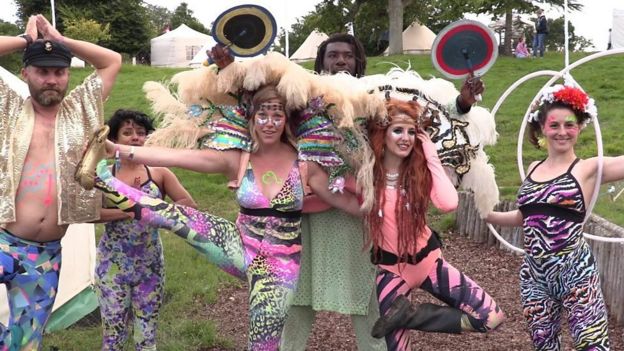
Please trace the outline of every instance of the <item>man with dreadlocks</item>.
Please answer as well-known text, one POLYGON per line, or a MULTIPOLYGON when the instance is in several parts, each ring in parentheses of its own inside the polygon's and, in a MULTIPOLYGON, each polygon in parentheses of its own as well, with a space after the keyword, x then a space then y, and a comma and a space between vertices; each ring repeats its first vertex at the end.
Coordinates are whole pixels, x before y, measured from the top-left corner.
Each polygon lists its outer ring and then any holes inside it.
MULTIPOLYGON (((350 315, 359 350, 387 350, 383 340, 373 338, 370 332, 379 315, 378 305, 375 295, 375 268, 362 250, 364 246, 362 220, 330 207, 315 196, 306 196, 304 203, 304 214, 302 218, 302 249, 300 279, 282 337, 282 350, 304 350, 315 319, 316 311, 331 311, 350 315)), ((366 65, 366 58, 362 44, 357 38, 349 34, 338 33, 332 35, 319 46, 315 66, 316 73, 334 74, 344 72, 356 77, 364 76, 366 65)), ((354 182, 347 181, 347 190, 355 191, 354 182)))

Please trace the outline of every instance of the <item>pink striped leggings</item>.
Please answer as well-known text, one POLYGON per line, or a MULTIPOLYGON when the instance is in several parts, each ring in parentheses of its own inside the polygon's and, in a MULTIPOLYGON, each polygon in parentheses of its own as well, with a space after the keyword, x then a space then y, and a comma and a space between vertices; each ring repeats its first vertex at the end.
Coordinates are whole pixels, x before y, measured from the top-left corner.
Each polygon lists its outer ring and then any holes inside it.
MULTIPOLYGON (((493 299, 476 283, 442 258, 438 258, 425 280, 419 288, 423 289, 441 301, 454 308, 459 309, 471 317, 472 326, 476 331, 483 332, 494 329, 504 320, 504 314, 493 299)), ((408 296, 412 289, 400 275, 381 269, 377 276, 377 292, 380 310, 380 315, 385 315, 395 299, 400 295, 408 296)), ((386 342, 389 351, 402 350, 410 350, 409 329, 397 329, 386 336, 386 342)))

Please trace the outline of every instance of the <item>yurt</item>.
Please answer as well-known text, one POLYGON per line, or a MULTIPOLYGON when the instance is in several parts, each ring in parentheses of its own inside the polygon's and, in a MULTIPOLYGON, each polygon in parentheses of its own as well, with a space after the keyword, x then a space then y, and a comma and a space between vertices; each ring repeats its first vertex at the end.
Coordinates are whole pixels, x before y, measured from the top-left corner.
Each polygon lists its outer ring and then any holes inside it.
MULTIPOLYGON (((436 36, 428 27, 417 22, 414 22, 404 30, 402 34, 403 52, 405 54, 427 54, 431 52, 431 48, 436 36)), ((388 55, 388 50, 387 48, 383 55, 388 55)))
POLYGON ((328 35, 324 33, 314 30, 309 35, 304 41, 301 45, 290 57, 291 61, 298 62, 316 59, 317 50, 321 43, 327 39, 328 39, 328 35))

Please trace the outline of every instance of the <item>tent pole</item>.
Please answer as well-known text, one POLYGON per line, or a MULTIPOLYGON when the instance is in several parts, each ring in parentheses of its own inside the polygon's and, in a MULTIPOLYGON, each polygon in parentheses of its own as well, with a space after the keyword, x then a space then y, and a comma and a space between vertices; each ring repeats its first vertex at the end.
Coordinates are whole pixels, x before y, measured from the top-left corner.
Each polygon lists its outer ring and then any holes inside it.
MULTIPOLYGON (((284 55, 286 58, 290 58, 289 51, 289 33, 290 27, 287 23, 284 27, 285 33, 285 51, 284 55)), ((289 18, 288 7, 288 1, 290 0, 285 0, 283 1, 284 5, 284 11, 286 16, 284 17, 287 19, 289 18)))
POLYGON ((55 11, 55 0, 50 0, 51 5, 51 9, 52 23, 53 27, 56 28, 55 11))
POLYGON ((569 65, 569 52, 568 23, 568 0, 565 0, 564 3, 564 46, 565 58, 564 67, 568 67, 569 65))

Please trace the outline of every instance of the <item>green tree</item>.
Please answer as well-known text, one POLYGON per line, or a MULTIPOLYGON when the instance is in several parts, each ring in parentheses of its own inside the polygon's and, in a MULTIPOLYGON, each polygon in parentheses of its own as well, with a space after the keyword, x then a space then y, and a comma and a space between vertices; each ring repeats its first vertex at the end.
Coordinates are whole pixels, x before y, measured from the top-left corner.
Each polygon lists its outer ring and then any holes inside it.
MULTIPOLYGON (((563 16, 556 19, 548 19, 549 33, 546 38, 546 42, 545 44, 549 51, 564 51, 565 41, 564 28, 565 20, 563 16)), ((587 48, 593 45, 592 41, 580 36, 575 35, 575 28, 571 22, 569 22, 568 30, 569 42, 569 48, 574 51, 579 51, 587 48)))
MULTIPOLYGON (((21 53, 12 53, 12 54, 0 56, 0 65, 6 69, 12 72, 17 73, 22 66, 21 59, 21 53)), ((13 36, 23 33, 23 29, 18 26, 18 25, 1 20, 0 21, 0 35, 13 36)))
POLYGON ((97 43, 109 40, 112 38, 110 32, 110 24, 103 25, 91 19, 80 18, 80 19, 66 21, 65 33, 68 37, 93 43, 97 43))
POLYGON ((173 12, 169 11, 167 8, 159 6, 144 3, 144 5, 148 21, 148 26, 151 39, 152 38, 161 35, 166 27, 170 25, 173 12))
MULTIPOLYGON (((289 32, 290 53, 297 49, 312 30, 317 29, 328 34, 339 32, 346 32, 345 24, 350 22, 354 24, 355 34, 362 43, 368 55, 377 55, 382 53, 388 45, 388 33, 390 17, 388 13, 388 1, 380 1, 328 0, 318 3, 314 11, 298 19, 289 32)), ((436 10, 443 0, 433 0, 426 2, 418 2, 412 1, 404 3, 401 28, 401 32, 413 22, 417 21, 427 26, 436 32, 451 22, 463 17, 463 12, 457 11, 442 11, 436 10)), ((279 45, 275 47, 280 50, 284 48, 285 42, 283 30, 279 36, 279 45)))
MULTIPOLYGON (((91 19, 104 26, 110 25, 110 39, 102 40, 99 44, 119 52, 134 55, 149 48, 150 35, 148 21, 142 0, 63 0, 62 4, 58 4, 56 15, 57 27, 61 33, 65 34, 65 21, 77 21, 81 19, 91 19)), ((50 0, 15 0, 18 15, 23 22, 32 14, 41 13, 50 19, 50 0)))
POLYGON ((200 32, 210 35, 210 30, 205 27, 202 23, 193 16, 193 11, 188 8, 188 3, 182 2, 174 11, 173 15, 171 17, 171 29, 175 29, 182 24, 184 24, 193 29, 200 32))
MULTIPOLYGON (((472 8, 469 12, 473 12, 479 14, 488 14, 492 16, 492 19, 505 18, 505 29, 504 33, 512 33, 513 17, 514 14, 526 14, 533 13, 538 7, 529 1, 523 0, 465 0, 465 6, 469 4, 472 8)), ((512 35, 504 35, 503 52, 506 55, 512 55, 512 35)), ((559 7, 563 7, 565 0, 535 0, 539 3, 559 7)), ((578 10, 582 9, 582 5, 576 0, 568 0, 568 7, 572 10, 578 10)), ((451 8, 447 5, 455 5, 458 0, 445 0, 449 2, 444 8, 451 8)))

